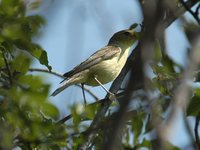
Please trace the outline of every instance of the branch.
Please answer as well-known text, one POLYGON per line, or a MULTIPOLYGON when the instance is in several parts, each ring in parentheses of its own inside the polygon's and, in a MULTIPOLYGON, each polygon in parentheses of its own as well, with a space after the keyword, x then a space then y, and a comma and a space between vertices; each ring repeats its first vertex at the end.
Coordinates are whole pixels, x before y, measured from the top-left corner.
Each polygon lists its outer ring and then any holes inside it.
POLYGON ((200 111, 196 117, 195 126, 194 130, 195 132, 196 144, 198 149, 200 150, 200 140, 198 130, 200 118, 200 111))
MULTIPOLYGON (((84 85, 84 90, 89 94, 96 100, 94 101, 99 101, 99 98, 91 91, 90 90, 90 89, 85 86, 84 85)), ((77 87, 82 88, 82 86, 77 84, 74 86, 79 86, 77 87)))
POLYGON ((59 124, 65 123, 67 121, 72 118, 72 115, 70 114, 66 116, 57 122, 59 124))
POLYGON ((174 94, 171 101, 172 110, 171 110, 168 118, 167 119, 163 129, 163 134, 167 134, 167 131, 169 131, 171 126, 173 125, 174 120, 176 120, 176 113, 178 109, 178 108, 184 112, 186 111, 188 104, 190 100, 191 84, 188 83, 193 80, 195 76, 195 74, 194 73, 200 64, 199 55, 200 57, 200 50, 199 52, 200 46, 200 42, 199 44, 200 39, 200 35, 198 35, 192 42, 192 48, 190 51, 190 53, 187 66, 185 68, 179 82, 177 83, 179 83, 175 89, 174 92, 174 94))
MULTIPOLYGON (((140 44, 138 44, 138 46, 133 50, 126 63, 119 76, 116 78, 111 87, 110 90, 113 93, 117 93, 118 89, 119 90, 123 80, 127 73, 133 65, 133 68, 137 69, 141 66, 138 66, 139 60, 138 58, 140 54, 140 44)), ((101 104, 101 107, 94 119, 89 128, 88 129, 88 130, 93 129, 95 129, 102 120, 104 117, 111 103, 109 100, 105 100, 105 102, 101 104)), ((186 12, 187 11, 183 8, 185 7, 177 7, 174 12, 171 12, 169 16, 168 14, 163 21, 162 24, 163 30, 167 28, 169 26, 178 18, 186 12)), ((87 142, 79 146, 79 149, 86 148, 89 143, 93 143, 92 142, 93 139, 94 141, 96 134, 97 131, 90 133, 88 132, 87 136, 85 136, 85 139, 87 139, 87 142)), ((141 83, 141 80, 137 80, 139 81, 134 81, 136 82, 132 85, 133 87, 134 88, 139 88, 143 87, 143 83, 141 83)), ((198 2, 192 0, 187 2, 188 7, 190 7, 190 8, 196 4, 198 2)), ((134 69, 133 71, 135 72, 134 69)), ((137 75, 137 72, 136 73, 137 75)))
MULTIPOLYGON (((191 143, 191 148, 193 145, 194 148, 197 147, 197 144, 195 140, 194 139, 194 135, 190 125, 190 123, 186 115, 183 113, 182 116, 183 114, 183 119, 185 127, 186 132, 189 138, 189 141, 187 141, 191 143)), ((198 150, 200 150, 199 148, 198 150)))
MULTIPOLYGON (((163 22, 164 25, 162 25, 166 27, 166 28, 173 22, 178 18, 184 14, 187 10, 186 11, 185 7, 181 6, 182 7, 178 7, 173 11, 169 11, 171 12, 167 14, 166 18, 163 22)), ((185 2, 188 7, 188 8, 192 8, 194 5, 198 3, 198 0, 187 0, 189 1, 185 2)))
POLYGON ((199 15, 200 3, 199 4, 196 9, 195 14, 197 17, 199 15))
MULTIPOLYGON (((112 124, 114 123, 109 120, 113 120, 117 118, 118 114, 118 112, 114 112, 114 113, 109 116, 108 116, 99 124, 98 125, 96 128, 89 130, 87 130, 81 133, 83 135, 87 135, 89 131, 90 132, 95 132, 95 131, 100 129, 103 130, 108 130, 112 129, 115 125, 116 124, 112 124)), ((125 115, 127 116, 127 120, 130 120, 133 116, 137 114, 139 112, 136 110, 126 110, 125 115)))
POLYGON ((41 72, 51 74, 64 79, 65 77, 61 74, 54 71, 50 71, 46 69, 30 68, 29 71, 32 72, 41 72))
MULTIPOLYGON (((64 79, 65 77, 61 74, 54 71, 50 71, 46 69, 31 68, 28 70, 31 72, 41 72, 51 74, 61 78, 64 79)), ((84 87, 84 90, 93 97, 96 101, 100 99, 92 92, 86 87, 84 87)), ((82 88, 81 86, 76 84, 75 86, 79 86, 77 87, 82 88)))
MULTIPOLYGON (((85 107, 93 106, 94 105, 98 105, 105 102, 106 99, 101 99, 103 100, 99 100, 93 103, 89 104, 88 103, 85 107)), ((62 119, 57 122, 58 123, 64 123, 68 120, 72 118, 72 115, 70 114, 68 115, 62 119)))
POLYGON ((198 16, 198 13, 199 5, 196 12, 193 12, 189 6, 182 0, 180 0, 181 3, 188 12, 192 15, 199 25, 200 25, 200 20, 198 16))
MULTIPOLYGON (((96 102, 86 105, 85 107, 96 105, 99 104, 97 105, 105 103, 107 100, 107 98, 104 98, 104 99, 96 101, 96 102)), ((64 123, 68 120, 72 118, 72 115, 70 114, 68 115, 62 119, 57 122, 59 123, 64 123)), ((123 100, 123 97, 122 97, 124 94, 124 92, 120 92, 122 93, 118 93, 116 96, 119 102, 123 100)))

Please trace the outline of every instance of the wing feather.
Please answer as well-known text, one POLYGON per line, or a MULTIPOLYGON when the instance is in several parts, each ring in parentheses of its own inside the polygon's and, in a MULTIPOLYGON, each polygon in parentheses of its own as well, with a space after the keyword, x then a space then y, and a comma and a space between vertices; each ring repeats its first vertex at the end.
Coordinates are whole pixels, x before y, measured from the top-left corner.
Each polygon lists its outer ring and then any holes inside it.
POLYGON ((88 68, 89 68, 94 65, 99 63, 100 61, 109 59, 110 58, 120 53, 121 52, 121 48, 116 46, 107 46, 103 48, 93 54, 86 60, 77 66, 72 70, 68 72, 63 75, 64 76, 67 78, 69 78, 75 74, 80 72, 88 68))

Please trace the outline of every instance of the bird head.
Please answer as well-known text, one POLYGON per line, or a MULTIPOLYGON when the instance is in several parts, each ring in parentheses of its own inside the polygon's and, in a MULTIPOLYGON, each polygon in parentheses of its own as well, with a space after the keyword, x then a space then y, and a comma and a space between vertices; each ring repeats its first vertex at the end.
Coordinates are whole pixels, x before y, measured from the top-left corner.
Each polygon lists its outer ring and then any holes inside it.
POLYGON ((118 46, 122 45, 125 45, 129 47, 134 44, 134 43, 138 38, 138 33, 134 31, 136 30, 133 29, 126 29, 128 30, 123 30, 118 32, 113 35, 109 41, 108 45, 118 45, 116 46, 120 45, 118 46))

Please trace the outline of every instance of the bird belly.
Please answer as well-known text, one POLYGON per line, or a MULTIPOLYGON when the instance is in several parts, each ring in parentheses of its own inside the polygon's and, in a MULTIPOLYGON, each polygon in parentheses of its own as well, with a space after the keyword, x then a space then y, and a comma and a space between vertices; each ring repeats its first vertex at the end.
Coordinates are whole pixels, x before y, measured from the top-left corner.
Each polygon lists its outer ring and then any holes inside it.
POLYGON ((104 84, 108 83, 112 81, 118 76, 126 61, 128 54, 129 53, 127 53, 119 59, 119 57, 114 57, 114 58, 103 61, 101 63, 97 64, 90 68, 89 74, 87 79, 85 83, 86 85, 95 86, 100 86, 94 78, 95 77, 103 84, 104 84))

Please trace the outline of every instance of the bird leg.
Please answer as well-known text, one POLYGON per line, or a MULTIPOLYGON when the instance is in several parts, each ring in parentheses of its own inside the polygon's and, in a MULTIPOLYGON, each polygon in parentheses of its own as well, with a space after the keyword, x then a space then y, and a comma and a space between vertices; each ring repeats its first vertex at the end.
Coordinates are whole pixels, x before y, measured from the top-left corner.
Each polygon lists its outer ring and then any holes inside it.
POLYGON ((111 100, 115 100, 116 99, 115 94, 114 94, 107 89, 97 78, 98 77, 94 76, 94 80, 107 92, 110 96, 109 99, 111 100))
POLYGON ((84 83, 81 83, 82 90, 84 101, 85 106, 87 103, 85 93, 84 87, 84 83))

